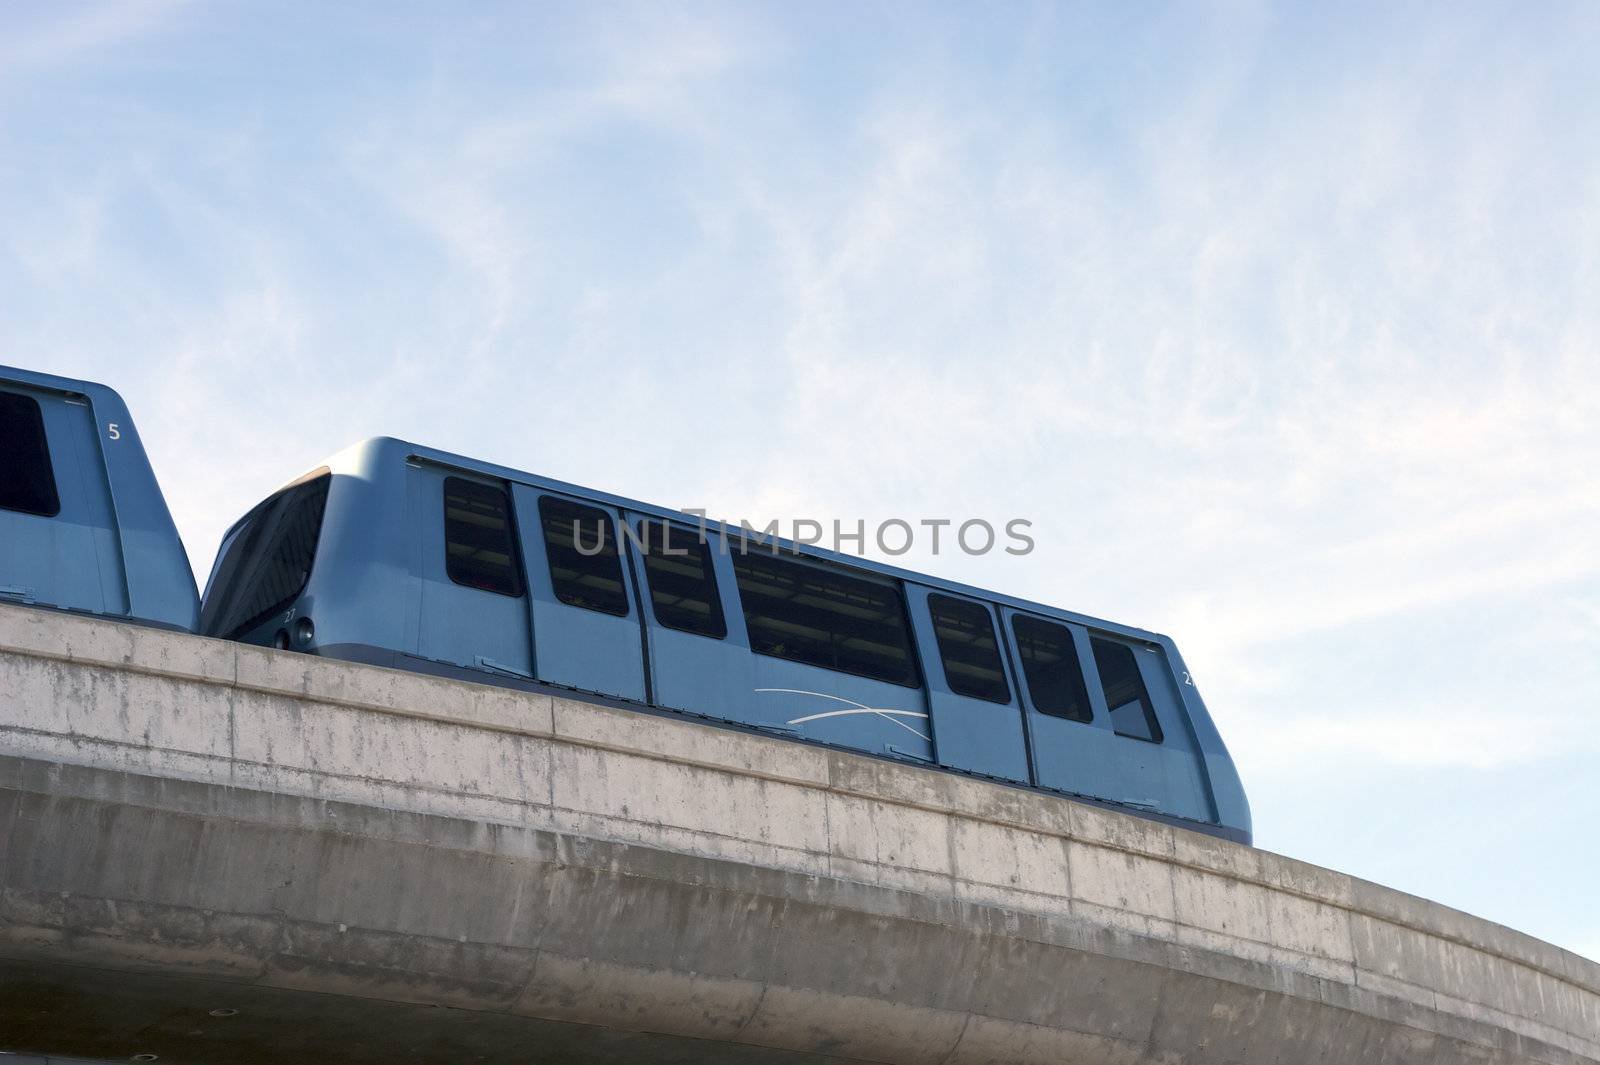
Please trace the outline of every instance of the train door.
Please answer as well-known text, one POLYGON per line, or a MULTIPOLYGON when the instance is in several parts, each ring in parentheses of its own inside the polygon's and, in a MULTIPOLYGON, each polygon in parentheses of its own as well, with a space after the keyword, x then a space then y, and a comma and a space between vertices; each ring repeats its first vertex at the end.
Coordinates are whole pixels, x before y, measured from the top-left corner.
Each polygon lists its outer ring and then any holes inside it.
POLYGON ((1002 610, 1012 655, 1026 700, 1036 783, 1043 786, 1198 820, 1212 819, 1190 734, 1158 649, 1143 642, 1090 630, 1082 626, 1007 609, 1002 610))
POLYGON ((507 676, 533 677, 527 602, 528 590, 518 549, 517 519, 506 481, 426 464, 408 465, 410 508, 417 537, 415 569, 419 582, 415 653, 424 658, 507 676))
POLYGON ((530 592, 528 603, 534 643, 534 671, 539 681, 639 701, 647 700, 643 655, 644 641, 635 586, 621 547, 616 510, 527 485, 514 485, 513 491, 530 592))
POLYGON ((627 552, 634 578, 641 588, 653 703, 663 707, 731 721, 760 724, 752 714, 756 683, 734 583, 720 550, 721 538, 704 538, 697 527, 625 511, 627 552))
POLYGON ((979 601, 909 585, 907 589, 910 612, 924 661, 935 753, 939 764, 1026 784, 1030 780, 1027 744, 1020 694, 1009 676, 991 607, 979 601))
POLYGON ((98 440, 98 427, 86 399, 7 383, 0 386, 0 460, 6 471, 0 488, 0 599, 112 614, 127 614, 129 606, 120 535, 98 440))

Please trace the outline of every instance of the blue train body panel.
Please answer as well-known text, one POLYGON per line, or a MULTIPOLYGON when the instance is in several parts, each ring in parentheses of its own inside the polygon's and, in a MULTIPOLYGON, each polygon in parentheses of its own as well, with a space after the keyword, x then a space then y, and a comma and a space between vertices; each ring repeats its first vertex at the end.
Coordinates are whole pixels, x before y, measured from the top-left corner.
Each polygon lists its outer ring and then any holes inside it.
POLYGON ((352 446, 262 503, 228 532, 206 590, 201 631, 247 642, 504 684, 578 690, 648 711, 692 714, 718 722, 1072 795, 1247 842, 1251 815, 1238 774, 1175 645, 1163 636, 808 546, 752 544, 741 554, 739 530, 725 530, 673 511, 385 437, 352 446))
POLYGON ((54 607, 188 631, 198 627, 199 599, 189 562, 127 407, 114 391, 102 385, 0 366, 0 600, 54 607))

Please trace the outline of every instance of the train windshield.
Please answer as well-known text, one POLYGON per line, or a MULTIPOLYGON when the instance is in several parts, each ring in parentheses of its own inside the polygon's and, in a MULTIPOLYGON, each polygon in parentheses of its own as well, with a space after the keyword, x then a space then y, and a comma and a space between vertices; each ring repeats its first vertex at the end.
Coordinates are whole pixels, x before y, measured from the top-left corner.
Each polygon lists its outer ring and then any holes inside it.
POLYGON ((311 475, 262 502, 240 523, 226 545, 202 609, 201 630, 204 635, 235 638, 287 606, 300 595, 309 579, 332 475, 324 470, 311 475))

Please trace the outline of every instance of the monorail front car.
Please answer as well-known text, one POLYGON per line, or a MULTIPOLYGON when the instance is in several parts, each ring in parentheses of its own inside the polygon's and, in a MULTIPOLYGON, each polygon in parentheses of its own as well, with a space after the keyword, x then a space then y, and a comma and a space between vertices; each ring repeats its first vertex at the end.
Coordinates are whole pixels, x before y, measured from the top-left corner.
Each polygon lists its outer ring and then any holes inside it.
POLYGON ((585 692, 651 712, 681 714, 1070 795, 1249 843, 1250 813, 1236 769, 1173 642, 1165 637, 808 546, 757 542, 677 512, 381 437, 352 447, 257 505, 225 537, 203 601, 204 634, 356 661, 517 686, 585 692))
POLYGON ((68 610, 192 632, 198 623, 199 599, 189 562, 126 405, 114 391, 102 385, 0 366, 0 601, 68 610))

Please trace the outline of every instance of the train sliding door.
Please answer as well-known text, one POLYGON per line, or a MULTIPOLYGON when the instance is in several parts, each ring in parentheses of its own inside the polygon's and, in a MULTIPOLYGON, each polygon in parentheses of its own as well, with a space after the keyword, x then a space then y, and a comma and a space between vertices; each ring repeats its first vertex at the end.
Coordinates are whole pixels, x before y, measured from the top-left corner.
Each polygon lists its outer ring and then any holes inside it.
POLYGON ((1020 693, 1010 680, 991 607, 979 601, 910 585, 907 589, 910 612, 925 666, 933 739, 939 764, 1020 783, 1029 783, 1029 763, 1020 693))
POLYGON ((730 721, 759 724, 753 713, 754 666, 746 644, 737 595, 718 537, 704 541, 698 527, 625 511, 629 534, 626 545, 633 573, 641 589, 653 702, 662 707, 730 721))
POLYGON ((620 547, 617 511, 572 497, 521 484, 512 486, 526 567, 534 648, 534 673, 541 682, 638 701, 646 700, 642 634, 634 583, 620 547))
POLYGON ((1001 611, 1026 701, 1036 783, 1043 786, 1198 820, 1212 820, 1213 813, 1186 718, 1160 651, 1149 644, 1006 608, 1001 611))
POLYGON ((415 638, 414 653, 425 659, 511 676, 532 677, 526 589, 518 554, 514 513, 506 482, 420 462, 407 466, 409 505, 417 538, 415 570, 419 583, 414 622, 408 625, 415 638))

